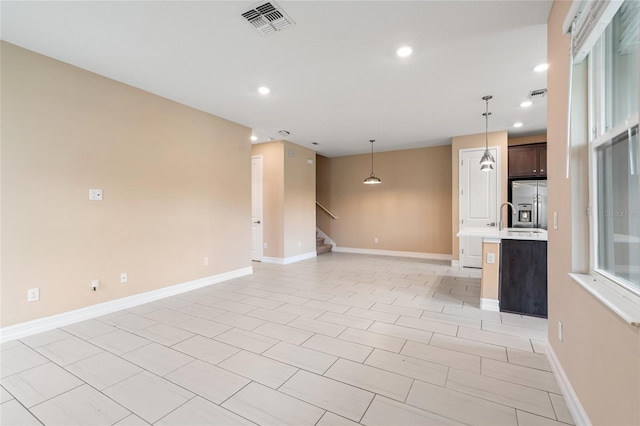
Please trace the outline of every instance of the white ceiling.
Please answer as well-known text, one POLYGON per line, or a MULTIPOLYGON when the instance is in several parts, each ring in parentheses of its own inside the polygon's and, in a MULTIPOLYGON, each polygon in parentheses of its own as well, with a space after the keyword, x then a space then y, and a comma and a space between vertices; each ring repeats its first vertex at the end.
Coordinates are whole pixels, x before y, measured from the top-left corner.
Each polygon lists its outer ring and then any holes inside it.
POLYGON ((552 2, 514 0, 450 1, 283 1, 277 2, 297 24, 271 36, 263 36, 240 16, 255 1, 155 1, 1 2, 1 36, 3 40, 250 127, 261 143, 270 137, 280 140, 279 129, 292 132, 286 139, 330 157, 369 152, 369 139, 376 139, 376 152, 448 144, 452 136, 485 132, 483 95, 491 95, 489 131, 508 130, 512 136, 540 133, 546 129, 546 100, 525 109, 518 107, 531 90, 546 88, 546 73, 534 73, 533 66, 546 61, 546 24, 552 2), (397 58, 395 50, 404 43, 414 46, 414 54, 408 58, 397 58), (256 90, 261 84, 272 88, 269 96, 259 95, 256 90), (518 120, 525 124, 517 130, 511 126, 518 120))

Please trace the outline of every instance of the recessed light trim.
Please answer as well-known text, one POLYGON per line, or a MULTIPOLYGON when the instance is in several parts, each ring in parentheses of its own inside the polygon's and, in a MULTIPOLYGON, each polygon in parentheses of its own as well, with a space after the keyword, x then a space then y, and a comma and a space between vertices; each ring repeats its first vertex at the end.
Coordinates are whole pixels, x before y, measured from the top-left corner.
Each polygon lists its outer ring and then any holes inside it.
POLYGON ((517 122, 513 124, 513 127, 518 128, 523 126, 523 123, 521 122, 517 122))
POLYGON ((532 105, 532 101, 528 100, 524 101, 519 105, 523 108, 527 108, 531 106, 532 105))
POLYGON ((401 47, 397 49, 396 54, 400 57, 406 57, 410 56, 413 52, 413 47, 411 46, 401 46, 401 47))
POLYGON ((253 136, 253 134, 250 138, 250 140, 254 142, 258 140, 258 137, 257 136, 253 136))
POLYGON ((265 86, 262 86, 258 88, 258 92, 263 95, 266 95, 270 93, 271 92, 270 88, 265 86))
POLYGON ((549 67, 548 63, 542 63, 538 65, 534 68, 535 73, 536 72, 542 72, 547 71, 549 67))

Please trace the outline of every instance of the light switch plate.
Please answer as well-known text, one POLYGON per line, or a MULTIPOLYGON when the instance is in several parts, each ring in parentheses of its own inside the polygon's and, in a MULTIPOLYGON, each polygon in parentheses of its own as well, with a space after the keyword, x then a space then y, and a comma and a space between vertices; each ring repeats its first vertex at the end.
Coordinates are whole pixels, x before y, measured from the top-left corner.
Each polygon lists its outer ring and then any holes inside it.
POLYGON ((495 262, 495 253, 487 253, 487 258, 486 260, 487 264, 494 264, 495 262))

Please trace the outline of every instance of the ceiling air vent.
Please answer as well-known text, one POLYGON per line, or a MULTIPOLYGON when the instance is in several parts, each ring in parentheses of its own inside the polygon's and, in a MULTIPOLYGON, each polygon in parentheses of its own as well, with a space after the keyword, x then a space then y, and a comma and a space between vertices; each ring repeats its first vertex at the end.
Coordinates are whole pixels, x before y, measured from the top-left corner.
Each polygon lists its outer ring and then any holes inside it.
POLYGON ((537 89, 539 90, 534 90, 530 92, 530 99, 533 101, 535 101, 543 99, 545 96, 546 98, 547 90, 548 89, 537 89))
POLYGON ((251 9, 243 13, 241 15, 263 35, 268 35, 284 29, 295 24, 295 23, 275 2, 271 1, 272 2, 260 2, 251 9))

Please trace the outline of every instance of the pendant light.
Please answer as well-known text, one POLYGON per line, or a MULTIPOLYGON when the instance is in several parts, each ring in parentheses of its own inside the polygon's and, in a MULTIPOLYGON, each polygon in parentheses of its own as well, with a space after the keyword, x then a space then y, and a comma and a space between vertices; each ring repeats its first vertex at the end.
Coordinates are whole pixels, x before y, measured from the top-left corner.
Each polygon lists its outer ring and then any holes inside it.
POLYGON ((364 180, 364 184, 379 184, 383 181, 379 178, 374 175, 373 162, 373 144, 376 140, 370 140, 371 146, 371 175, 364 180))
POLYGON ((489 100, 493 98, 490 94, 482 98, 486 103, 486 111, 483 115, 485 118, 486 125, 485 136, 485 150, 483 155, 480 161, 481 167, 480 171, 489 171, 494 169, 495 160, 488 148, 488 118, 491 114, 488 109, 489 100))

